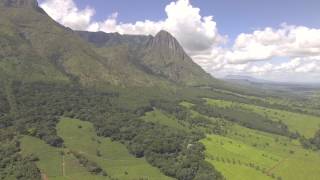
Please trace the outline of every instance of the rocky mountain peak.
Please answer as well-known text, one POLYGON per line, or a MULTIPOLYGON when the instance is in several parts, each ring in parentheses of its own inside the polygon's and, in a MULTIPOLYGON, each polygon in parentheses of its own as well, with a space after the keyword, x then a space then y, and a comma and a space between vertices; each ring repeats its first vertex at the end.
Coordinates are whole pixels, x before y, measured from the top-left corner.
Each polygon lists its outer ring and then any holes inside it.
POLYGON ((38 4, 37 0, 0 0, 0 4, 5 6, 8 7, 23 8, 21 7, 26 8, 38 8, 38 4))
POLYGON ((183 49, 175 37, 174 37, 168 32, 164 30, 161 30, 160 32, 156 34, 156 35, 152 40, 150 44, 150 45, 152 49, 156 49, 164 56, 169 56, 167 55, 173 56, 177 56, 183 59, 184 59, 186 55, 183 49))
POLYGON ((158 38, 156 37, 160 38, 164 38, 173 39, 174 38, 168 31, 162 30, 158 32, 155 37, 158 38))

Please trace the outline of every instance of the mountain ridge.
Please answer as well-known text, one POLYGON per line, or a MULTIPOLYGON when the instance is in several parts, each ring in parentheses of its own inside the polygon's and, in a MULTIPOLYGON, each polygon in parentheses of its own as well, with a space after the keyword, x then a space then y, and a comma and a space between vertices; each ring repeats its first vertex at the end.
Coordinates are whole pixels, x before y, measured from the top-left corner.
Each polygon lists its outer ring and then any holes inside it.
MULTIPOLYGON (((85 40, 93 45, 98 49, 109 48, 116 45, 117 46, 122 45, 127 46, 130 52, 134 56, 136 56, 129 61, 145 71, 147 73, 167 79, 171 82, 188 85, 199 85, 212 84, 217 81, 217 80, 207 73, 188 56, 175 38, 168 32, 162 30, 154 36, 136 35, 122 35, 118 33, 92 32, 80 31, 76 31, 77 34, 85 40)), ((99 55, 105 55, 103 53, 99 55)))
POLYGON ((2 42, 2 46, 10 50, 10 51, 3 49, 0 53, 5 57, 0 64, 0 68, 9 75, 11 79, 38 81, 61 80, 65 82, 76 81, 85 86, 97 87, 98 86, 105 87, 110 85, 123 86, 156 86, 167 87, 173 85, 193 85, 214 84, 217 80, 208 74, 188 56, 175 38, 169 33, 161 30, 155 37, 151 36, 135 35, 121 35, 118 33, 111 33, 109 34, 101 32, 94 33, 74 31, 69 28, 63 26, 51 19, 39 6, 36 0, 0 0, 0 10, 2 28, 0 28, 0 38, 7 40, 2 42), (11 59, 6 55, 9 51, 13 55, 11 59), (24 70, 17 71, 17 67, 24 70))

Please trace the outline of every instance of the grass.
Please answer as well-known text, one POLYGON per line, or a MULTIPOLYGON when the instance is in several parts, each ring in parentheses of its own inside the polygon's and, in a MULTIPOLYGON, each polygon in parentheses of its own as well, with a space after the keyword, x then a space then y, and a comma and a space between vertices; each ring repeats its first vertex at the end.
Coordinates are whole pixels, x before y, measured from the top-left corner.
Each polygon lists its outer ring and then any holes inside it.
POLYGON ((240 103, 221 100, 210 99, 206 99, 208 104, 213 106, 226 107, 235 106, 239 108, 247 109, 269 118, 272 120, 277 121, 281 121, 287 125, 291 131, 295 132, 296 131, 308 138, 313 137, 315 133, 320 127, 320 117, 309 115, 297 113, 289 112, 287 111, 268 108, 252 105, 240 103))
POLYGON ((184 123, 178 120, 174 117, 173 116, 166 113, 160 110, 153 110, 155 111, 147 112, 141 119, 147 122, 152 122, 156 123, 181 130, 187 131, 191 131, 190 130, 187 126, 187 123, 184 123))
POLYGON ((21 140, 22 154, 26 156, 32 154, 36 155, 40 159, 37 161, 37 165, 41 171, 42 175, 45 176, 51 180, 67 180, 71 179, 84 180, 104 180, 109 178, 99 176, 95 176, 89 173, 85 168, 80 165, 73 155, 65 153, 62 156, 63 149, 52 147, 48 145, 43 141, 37 138, 32 137, 28 136, 23 136, 21 140), (64 167, 62 166, 64 162, 64 167))
POLYGON ((223 174, 227 180, 251 180, 249 179, 256 180, 272 180, 272 178, 268 176, 267 176, 260 172, 255 170, 255 169, 242 165, 236 165, 228 163, 218 162, 210 161, 208 162, 214 163, 214 165, 219 171, 223 172, 223 174))
POLYGON ((129 153, 125 146, 120 143, 111 141, 109 138, 97 137, 95 131, 91 123, 74 119, 62 118, 57 127, 57 134, 64 139, 66 148, 56 148, 48 145, 40 139, 28 136, 21 137, 22 154, 26 156, 27 155, 33 154, 40 158, 37 164, 43 175, 47 176, 50 180, 68 180, 72 179, 81 180, 106 180, 116 178, 123 180, 137 180, 140 178, 146 178, 154 180, 169 180, 173 179, 162 174, 160 170, 148 164, 144 158, 136 158, 129 153), (90 174, 84 167, 79 164, 77 160, 70 152, 71 150, 82 154, 91 161, 95 162, 108 173, 108 177, 106 177, 90 174))
POLYGON ((149 179, 160 180, 167 180, 172 179, 165 176, 156 168, 148 164, 144 158, 135 158, 134 156, 130 155, 125 146, 117 142, 112 142, 109 138, 97 137, 95 131, 91 123, 78 120, 72 119, 63 118, 58 125, 58 134, 64 139, 66 147, 71 150, 75 150, 84 155, 89 159, 99 164, 110 176, 123 180, 131 180, 138 179, 144 177, 149 179), (97 151, 101 152, 99 157, 97 151))
MULTIPOLYGON (((143 116, 142 115, 141 119, 147 122, 151 122, 156 123, 173 128, 187 132, 202 132, 204 133, 208 132, 212 132, 211 127, 212 129, 212 124, 208 124, 204 127, 203 127, 192 125, 188 122, 179 120, 174 117, 174 116, 160 110, 155 109, 155 110, 148 112, 143 116)), ((198 117, 203 117, 207 118, 213 123, 220 119, 208 117, 198 113, 199 112, 194 111, 190 109, 191 114, 189 115, 193 118, 198 117)), ((179 104, 182 106, 186 106, 188 102, 184 102, 179 104)), ((188 105, 193 105, 190 103, 188 103, 188 105)))
MULTIPOLYGON (((267 179, 314 180, 319 179, 320 175, 319 167, 320 161, 320 152, 308 150, 304 149, 297 140, 293 140, 286 137, 246 128, 237 124, 227 124, 228 133, 224 136, 208 134, 206 138, 201 141, 206 147, 206 160, 215 166, 217 170, 221 172, 229 180, 262 180, 267 179)), ((234 102, 210 99, 206 99, 209 105, 223 107, 238 106, 235 108, 242 108, 251 110, 262 115, 266 115, 275 121, 280 120, 287 124, 291 130, 297 130, 307 137, 311 137, 316 129, 319 128, 320 118, 313 116, 266 108, 257 106, 234 102)), ((195 105, 187 102, 183 102, 179 105, 189 108, 195 105)), ((193 115, 201 115, 192 110, 193 115)))
POLYGON ((183 101, 179 104, 182 106, 187 108, 191 108, 195 105, 191 103, 186 101, 183 101))
POLYGON ((234 161, 239 164, 248 164, 253 163, 261 168, 267 168, 278 162, 281 158, 281 157, 274 155, 263 150, 258 149, 253 146, 244 143, 230 138, 216 135, 209 135, 208 138, 202 141, 207 147, 207 151, 211 153, 209 157, 216 160, 228 162, 227 161, 233 162, 234 161))
POLYGON ((281 177, 281 179, 300 180, 300 179, 313 180, 320 178, 320 171, 318 170, 320 162, 320 153, 303 149, 297 142, 285 137, 262 132, 250 129, 237 125, 233 125, 225 137, 216 135, 208 135, 207 138, 202 140, 202 142, 206 147, 206 157, 207 161, 213 164, 227 179, 234 180, 245 179, 243 180, 268 179, 272 179, 272 175, 276 179, 281 177))
POLYGON ((43 172, 49 177, 55 177, 62 176, 62 157, 60 153, 61 150, 57 148, 52 147, 48 145, 43 141, 39 139, 28 136, 24 136, 21 140, 22 152, 23 155, 28 155, 33 154, 37 156, 37 157, 41 160, 37 162, 38 167, 40 168, 41 172, 43 172))

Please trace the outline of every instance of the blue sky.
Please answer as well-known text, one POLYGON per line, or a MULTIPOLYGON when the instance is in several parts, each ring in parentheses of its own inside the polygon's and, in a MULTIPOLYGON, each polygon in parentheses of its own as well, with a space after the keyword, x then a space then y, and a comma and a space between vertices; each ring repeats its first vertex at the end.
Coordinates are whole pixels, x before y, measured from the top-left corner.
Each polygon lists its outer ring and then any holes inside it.
POLYGON ((78 30, 113 32, 118 32, 122 34, 135 34, 154 35, 160 30, 166 30, 176 37, 185 50, 192 58, 196 62, 208 72, 219 78, 229 74, 248 75, 269 80, 301 82, 320 82, 320 0, 314 0, 206 0, 159 0, 155 1, 145 0, 119 0, 115 1, 97 0, 39 0, 40 5, 53 19, 62 24, 73 29, 78 30))
MULTIPOLYGON (((297 25, 302 25, 316 28, 320 28, 320 1, 318 0, 191 0, 191 3, 195 6, 200 8, 202 16, 213 15, 215 20, 218 24, 219 31, 223 34, 228 35, 232 41, 239 33, 249 33, 254 29, 263 28, 267 26, 278 27, 281 23, 285 23, 297 25)), ((97 11, 94 17, 95 20, 100 21, 105 19, 114 12, 119 12, 118 20, 122 22, 128 23, 146 19, 155 21, 166 18, 166 14, 164 11, 165 6, 173 0, 112 0, 74 0, 82 9, 89 5, 97 11)))

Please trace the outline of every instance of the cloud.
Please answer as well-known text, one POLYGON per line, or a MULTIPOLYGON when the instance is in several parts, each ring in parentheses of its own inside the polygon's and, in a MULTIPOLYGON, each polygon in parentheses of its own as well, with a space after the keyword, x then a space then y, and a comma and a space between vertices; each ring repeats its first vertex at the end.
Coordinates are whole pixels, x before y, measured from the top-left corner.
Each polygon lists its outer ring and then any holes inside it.
POLYGON ((302 82, 305 78, 309 79, 312 77, 314 77, 313 81, 317 80, 320 76, 320 57, 316 56, 315 57, 301 58, 294 58, 284 62, 276 64, 267 61, 262 63, 257 64, 253 63, 239 64, 227 64, 223 67, 223 71, 224 71, 230 74, 239 74, 256 76, 260 76, 269 79, 276 78, 280 79, 284 77, 290 78, 286 81, 292 81, 296 79, 301 79, 302 82))
POLYGON ((320 29, 314 29, 302 26, 289 26, 285 24, 279 29, 274 29, 269 27, 262 30, 257 30, 250 34, 241 34, 236 38, 235 43, 232 49, 227 53, 226 58, 232 63, 245 63, 249 61, 253 61, 266 60, 271 59, 275 57, 308 57, 313 56, 320 55, 320 29))
MULTIPOLYGON (((256 76, 260 76, 264 78, 273 78, 274 81, 280 79, 284 76, 286 81, 298 80, 303 81, 307 79, 314 81, 319 81, 320 73, 320 29, 314 29, 303 26, 289 26, 284 24, 278 29, 268 27, 262 30, 257 30, 249 34, 242 34, 238 35, 232 48, 221 51, 224 60, 224 64, 219 66, 215 73, 218 72, 222 74, 240 74, 256 76)), ((216 66, 214 63, 208 66, 216 66)))
POLYGON ((73 29, 86 29, 90 24, 92 20, 93 15, 95 14, 95 10, 89 7, 85 7, 87 8, 81 10, 77 8, 76 4, 71 0, 44 0, 40 5, 52 18, 65 26, 69 27, 73 29))
POLYGON ((79 9, 73 0, 43 0, 40 6, 55 20, 64 25, 76 30, 100 31, 109 32, 118 32, 122 34, 135 34, 154 35, 161 30, 166 30, 174 35, 194 61, 204 68, 208 72, 214 75, 221 76, 228 74, 250 74, 254 76, 261 75, 268 75, 268 77, 274 77, 279 76, 288 77, 288 74, 308 76, 315 74, 317 78, 320 77, 320 29, 309 28, 304 26, 295 26, 283 24, 278 28, 267 27, 262 29, 256 30, 251 33, 243 33, 239 34, 230 48, 225 48, 224 45, 228 40, 227 36, 219 34, 217 24, 212 16, 201 16, 200 9, 191 5, 190 0, 179 0, 169 3, 165 8, 166 18, 157 21, 145 20, 129 23, 123 23, 118 21, 118 12, 111 14, 108 18, 103 21, 95 21, 93 18, 95 11, 93 8, 87 7, 83 9, 79 9), (275 63, 275 59, 281 60, 280 61, 275 63))
POLYGON ((118 32, 121 34, 148 34, 153 35, 160 31, 162 29, 163 25, 163 21, 159 21, 155 22, 148 20, 142 21, 138 21, 134 23, 119 23, 117 19, 118 15, 117 11, 116 13, 114 13, 105 20, 106 21, 100 22, 93 22, 84 30, 95 31, 114 32, 118 32))
POLYGON ((138 21, 134 23, 122 23, 117 21, 118 13, 116 12, 109 16, 105 21, 97 22, 93 20, 94 10, 88 7, 82 10, 80 10, 72 0, 67 0, 63 1, 59 0, 46 0, 39 5, 54 19, 60 23, 73 29, 78 30, 100 31, 109 32, 118 32, 122 34, 149 34, 154 35, 161 30, 166 30, 175 36, 189 54, 210 50, 215 45, 225 41, 227 39, 219 34, 216 22, 213 20, 213 16, 208 16, 202 17, 200 14, 200 9, 192 6, 188 0, 180 0, 172 2, 165 7, 165 11, 167 15, 166 19, 157 21, 143 20, 145 21, 138 21))
POLYGON ((164 21, 163 28, 171 33, 176 37, 186 50, 192 53, 198 53, 203 51, 207 51, 211 49, 215 46, 226 41, 226 37, 219 34, 216 21, 214 21, 213 16, 206 16, 202 17, 200 14, 200 9, 192 6, 188 0, 178 0, 167 5, 165 9, 168 18, 164 21))

